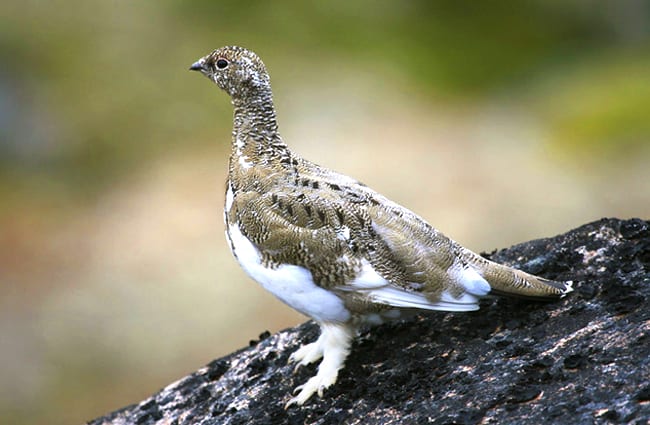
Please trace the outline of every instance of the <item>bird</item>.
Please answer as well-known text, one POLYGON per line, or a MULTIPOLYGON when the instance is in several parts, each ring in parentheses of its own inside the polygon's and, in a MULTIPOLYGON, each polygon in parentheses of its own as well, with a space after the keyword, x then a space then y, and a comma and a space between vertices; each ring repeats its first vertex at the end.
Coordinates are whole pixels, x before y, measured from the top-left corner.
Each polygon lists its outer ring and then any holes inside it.
POLYGON ((315 321, 320 327, 320 334, 316 341, 300 347, 288 357, 296 368, 320 361, 316 374, 297 387, 285 406, 302 405, 315 394, 322 398, 325 390, 334 384, 350 352, 353 339, 361 327, 376 325, 420 311, 442 311, 461 312, 478 310, 480 298, 498 295, 545 299, 561 298, 572 291, 572 282, 553 281, 490 261, 453 241, 412 211, 392 201, 355 179, 318 165, 293 153, 280 135, 267 68, 257 54, 243 47, 227 46, 215 50, 193 63, 189 70, 200 72, 229 95, 234 109, 231 150, 226 187, 224 217, 227 239, 231 252, 246 273, 284 303, 315 321))

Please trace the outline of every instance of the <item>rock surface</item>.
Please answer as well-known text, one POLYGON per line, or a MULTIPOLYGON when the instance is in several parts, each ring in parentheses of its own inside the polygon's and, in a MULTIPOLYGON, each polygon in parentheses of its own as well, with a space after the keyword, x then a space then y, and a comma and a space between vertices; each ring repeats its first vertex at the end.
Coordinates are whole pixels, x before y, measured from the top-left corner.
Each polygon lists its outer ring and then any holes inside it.
POLYGON ((553 238, 536 240, 486 255, 493 259, 551 279, 574 281, 575 292, 558 302, 546 303, 500 298, 486 300, 479 312, 422 314, 408 321, 392 323, 364 331, 358 338, 337 383, 320 398, 311 398, 303 408, 283 409, 293 389, 315 373, 313 364, 293 374, 293 365, 287 365, 288 356, 302 344, 315 340, 319 330, 312 321, 270 336, 266 331, 251 346, 215 361, 161 390, 146 400, 92 420, 88 424, 335 424, 493 424, 516 423, 545 424, 567 423, 578 424, 622 423, 647 424, 650 419, 650 221, 602 219, 553 238))

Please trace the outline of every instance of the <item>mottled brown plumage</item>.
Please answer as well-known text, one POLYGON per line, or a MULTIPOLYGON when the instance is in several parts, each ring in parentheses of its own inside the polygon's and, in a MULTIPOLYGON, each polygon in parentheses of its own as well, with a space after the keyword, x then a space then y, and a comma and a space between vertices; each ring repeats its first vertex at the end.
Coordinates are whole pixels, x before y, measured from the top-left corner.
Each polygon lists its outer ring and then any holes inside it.
POLYGON ((379 323, 385 319, 398 317, 403 310, 436 310, 465 311, 478 309, 478 299, 490 292, 527 297, 552 298, 562 296, 571 290, 571 284, 546 280, 487 260, 464 248, 435 229, 414 213, 389 200, 356 180, 312 163, 293 154, 283 142, 278 131, 269 78, 264 63, 253 53, 240 47, 223 47, 200 59, 190 69, 200 71, 230 95, 235 111, 225 213, 226 228, 231 249, 244 269, 256 280, 282 300, 320 323, 323 333, 317 342, 301 348, 291 358, 304 365, 323 357, 318 374, 301 387, 301 393, 287 404, 302 404, 315 392, 322 394, 323 389, 334 383, 347 354, 355 329, 362 323, 379 323))

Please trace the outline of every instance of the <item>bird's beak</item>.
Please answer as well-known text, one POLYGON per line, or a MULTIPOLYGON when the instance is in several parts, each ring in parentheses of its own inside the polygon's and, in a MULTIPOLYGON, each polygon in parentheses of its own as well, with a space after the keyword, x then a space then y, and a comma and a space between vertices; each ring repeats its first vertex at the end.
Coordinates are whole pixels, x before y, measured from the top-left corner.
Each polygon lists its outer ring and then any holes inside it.
POLYGON ((190 70, 195 71, 199 71, 203 69, 203 60, 199 60, 194 63, 193 63, 189 69, 190 70))

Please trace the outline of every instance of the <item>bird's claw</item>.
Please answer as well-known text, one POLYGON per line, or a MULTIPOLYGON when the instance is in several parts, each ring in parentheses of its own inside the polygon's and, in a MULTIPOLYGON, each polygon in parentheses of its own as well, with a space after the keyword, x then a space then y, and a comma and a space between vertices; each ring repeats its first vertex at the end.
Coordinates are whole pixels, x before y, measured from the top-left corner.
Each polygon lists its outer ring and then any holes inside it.
POLYGON ((315 383, 312 378, 304 384, 297 387, 293 390, 292 394, 299 393, 291 398, 285 405, 285 409, 289 408, 290 406, 295 405, 301 406, 310 398, 316 393, 320 398, 323 395, 324 387, 315 383))
POLYGON ((317 340, 317 342, 305 345, 301 347, 289 356, 288 363, 297 363, 294 369, 294 374, 301 366, 305 366, 314 362, 322 358, 323 356, 323 351, 321 346, 317 340))
POLYGON ((325 390, 330 386, 336 382, 336 375, 316 375, 303 384, 296 387, 292 392, 295 396, 290 399, 285 405, 285 409, 295 404, 300 406, 302 405, 315 394, 322 398, 325 390))
POLYGON ((303 389, 305 385, 303 384, 304 385, 300 385, 295 388, 292 392, 293 395, 294 393, 294 395, 298 392, 302 391, 302 389, 303 389))

